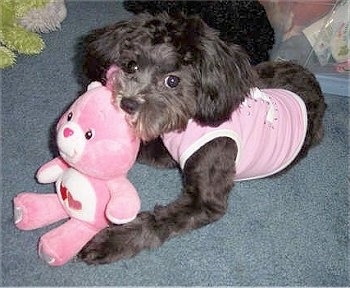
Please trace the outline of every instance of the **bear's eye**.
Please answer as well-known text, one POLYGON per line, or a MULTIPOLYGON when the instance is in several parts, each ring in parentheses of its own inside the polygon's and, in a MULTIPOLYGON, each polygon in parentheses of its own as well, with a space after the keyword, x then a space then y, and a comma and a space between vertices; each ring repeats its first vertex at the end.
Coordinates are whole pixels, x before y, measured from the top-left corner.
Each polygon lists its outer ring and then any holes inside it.
POLYGON ((70 121, 72 119, 73 115, 73 114, 74 113, 70 112, 67 117, 67 121, 70 121))
POLYGON ((172 75, 167 76, 164 80, 165 86, 169 88, 174 88, 179 84, 180 80, 180 78, 176 76, 172 75))
POLYGON ((85 133, 85 137, 88 141, 89 140, 94 136, 94 131, 90 129, 91 130, 89 130, 85 133))

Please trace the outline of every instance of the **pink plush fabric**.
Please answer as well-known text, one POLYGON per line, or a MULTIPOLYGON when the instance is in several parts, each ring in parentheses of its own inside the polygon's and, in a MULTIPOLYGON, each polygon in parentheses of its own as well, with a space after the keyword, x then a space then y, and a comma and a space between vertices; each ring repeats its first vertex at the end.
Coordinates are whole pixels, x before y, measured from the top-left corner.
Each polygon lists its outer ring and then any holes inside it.
POLYGON ((37 173, 37 178, 40 183, 55 183, 57 194, 40 194, 25 192, 15 197, 14 204, 15 223, 18 228, 24 230, 36 229, 50 224, 65 218, 72 218, 62 225, 42 236, 39 243, 39 255, 51 265, 56 266, 65 264, 99 231, 107 226, 110 222, 121 224, 131 221, 135 218, 140 209, 140 201, 137 191, 127 178, 127 173, 135 162, 140 143, 125 119, 124 113, 113 104, 112 92, 98 83, 94 83, 94 87, 78 98, 60 119, 57 125, 57 140, 60 156, 41 166, 37 173))

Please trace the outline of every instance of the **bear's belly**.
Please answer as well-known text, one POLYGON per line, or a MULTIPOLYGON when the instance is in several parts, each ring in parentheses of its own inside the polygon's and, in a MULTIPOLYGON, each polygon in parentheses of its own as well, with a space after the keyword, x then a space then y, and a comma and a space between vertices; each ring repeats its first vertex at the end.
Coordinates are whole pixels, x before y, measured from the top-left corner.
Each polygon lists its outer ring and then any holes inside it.
POLYGON ((69 215, 74 218, 89 222, 93 222, 96 217, 96 212, 97 202, 96 193, 94 188, 89 179, 77 171, 73 169, 69 169, 64 172, 61 179, 56 182, 56 190, 58 194, 60 200, 69 215))

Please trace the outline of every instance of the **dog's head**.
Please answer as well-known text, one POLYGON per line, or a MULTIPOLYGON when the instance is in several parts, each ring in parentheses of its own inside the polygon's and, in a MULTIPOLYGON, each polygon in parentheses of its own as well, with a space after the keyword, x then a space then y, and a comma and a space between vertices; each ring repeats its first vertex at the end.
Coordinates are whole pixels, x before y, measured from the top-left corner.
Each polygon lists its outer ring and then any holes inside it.
POLYGON ((246 55, 237 45, 229 45, 220 40, 217 32, 210 28, 198 17, 187 17, 180 15, 171 17, 165 13, 155 16, 147 14, 142 14, 133 18, 93 32, 86 38, 86 47, 87 53, 86 62, 87 74, 99 73, 101 77, 106 77, 106 72, 113 64, 118 68, 111 76, 117 88, 116 99, 121 108, 129 114, 129 119, 142 139, 150 140, 167 132, 185 129, 190 118, 202 125, 217 126, 229 118, 232 111, 238 107, 254 84, 254 76, 246 55))

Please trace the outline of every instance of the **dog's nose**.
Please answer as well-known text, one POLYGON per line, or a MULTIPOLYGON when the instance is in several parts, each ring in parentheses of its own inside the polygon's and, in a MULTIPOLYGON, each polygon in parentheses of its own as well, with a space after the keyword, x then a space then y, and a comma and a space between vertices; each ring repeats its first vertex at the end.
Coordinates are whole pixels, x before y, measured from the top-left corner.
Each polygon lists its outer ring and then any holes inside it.
POLYGON ((135 100, 128 98, 123 98, 120 103, 120 106, 123 110, 129 114, 132 114, 136 112, 139 106, 139 103, 135 100))

